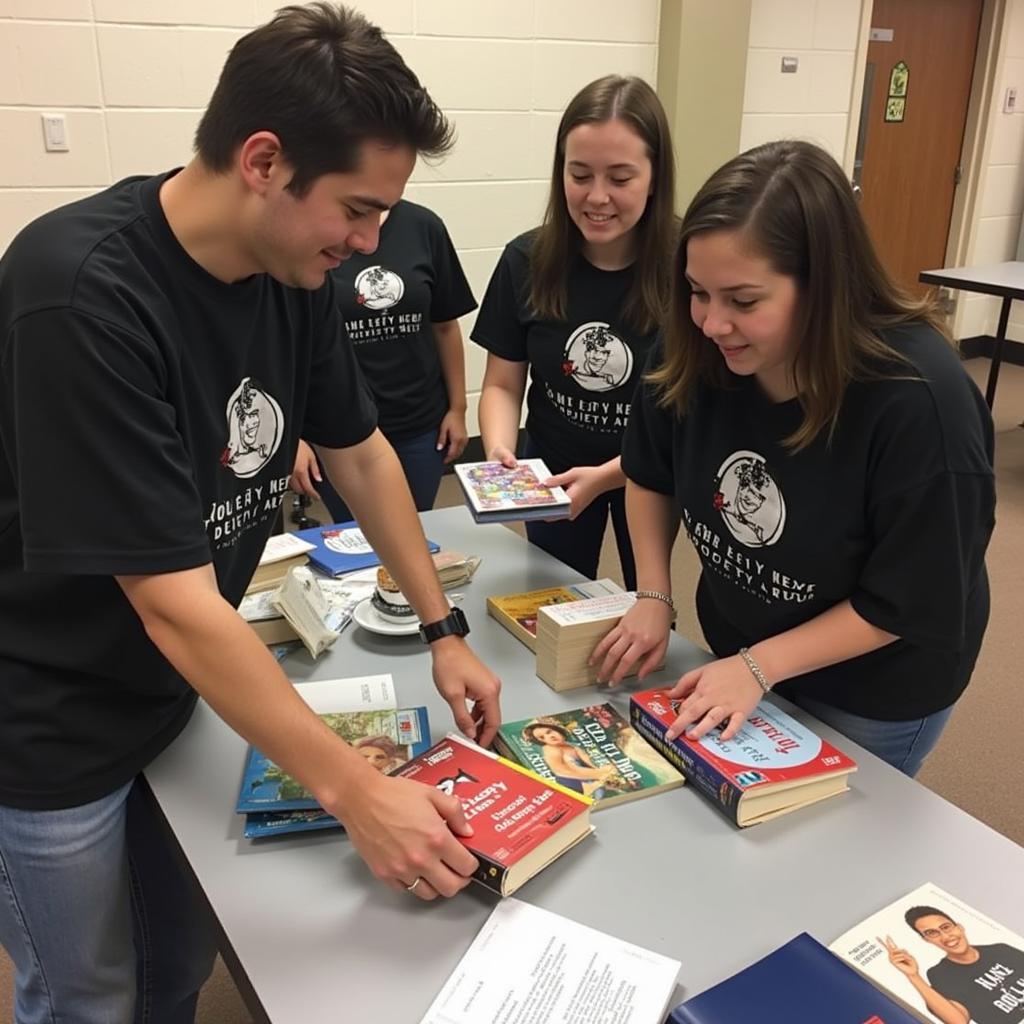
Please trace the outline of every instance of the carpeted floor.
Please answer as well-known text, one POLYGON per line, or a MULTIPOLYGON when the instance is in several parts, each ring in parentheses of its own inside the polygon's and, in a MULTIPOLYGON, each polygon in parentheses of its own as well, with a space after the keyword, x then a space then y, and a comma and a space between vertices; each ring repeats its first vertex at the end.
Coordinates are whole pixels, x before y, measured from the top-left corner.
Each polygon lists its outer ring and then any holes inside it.
MULTIPOLYGON (((1024 367, 1003 366, 994 411, 997 435, 996 454, 999 505, 997 528, 987 557, 992 589, 992 616, 972 683, 956 710, 940 743, 918 778, 923 784, 1018 843, 1024 845, 1024 791, 1017 743, 1024 718, 1024 674, 1021 670, 1024 636, 1019 618, 1024 608, 1024 431, 1019 424, 1024 415, 1024 367)), ((204 989, 197 1018, 198 1024, 250 1024, 251 1020, 221 961, 204 989)), ((691 599, 699 565, 689 544, 678 543, 673 558, 673 590, 682 609, 679 632, 701 642, 691 599)), ((13 1019, 12 980, 10 964, 0 949, 0 1019, 13 1019)), ((443 483, 437 507, 459 504, 461 498, 454 480, 449 476, 443 483)), ((601 575, 618 576, 613 545, 606 543, 601 575)), ((989 368, 986 360, 971 360, 967 366, 982 387, 989 368)))

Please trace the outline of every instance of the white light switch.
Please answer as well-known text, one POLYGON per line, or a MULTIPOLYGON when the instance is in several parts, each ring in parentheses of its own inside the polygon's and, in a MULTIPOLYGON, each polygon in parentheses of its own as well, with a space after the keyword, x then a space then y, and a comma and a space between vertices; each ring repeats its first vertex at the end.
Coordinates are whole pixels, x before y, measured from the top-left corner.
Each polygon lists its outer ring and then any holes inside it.
POLYGON ((1008 87, 1005 92, 1003 108, 1003 112, 1008 113, 1012 113, 1016 110, 1017 91, 1016 87, 1008 87))
POLYGON ((42 114, 45 149, 49 152, 69 152, 69 144, 65 116, 61 114, 42 114))

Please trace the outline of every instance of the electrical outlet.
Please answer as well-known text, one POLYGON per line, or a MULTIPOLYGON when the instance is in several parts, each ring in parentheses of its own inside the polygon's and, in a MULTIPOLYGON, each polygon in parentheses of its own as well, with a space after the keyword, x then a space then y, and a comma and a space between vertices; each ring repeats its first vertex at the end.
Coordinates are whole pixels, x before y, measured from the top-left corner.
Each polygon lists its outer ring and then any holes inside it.
POLYGON ((65 116, 61 114, 43 114, 42 119, 45 149, 49 152, 69 152, 69 143, 65 116))

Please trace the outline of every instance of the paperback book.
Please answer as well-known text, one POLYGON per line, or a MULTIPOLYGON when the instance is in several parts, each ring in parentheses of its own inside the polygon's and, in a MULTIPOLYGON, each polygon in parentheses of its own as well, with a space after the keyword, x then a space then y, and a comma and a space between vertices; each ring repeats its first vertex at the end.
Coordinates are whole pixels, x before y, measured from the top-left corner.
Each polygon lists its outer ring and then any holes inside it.
POLYGON ((504 724, 500 727, 494 742, 495 749, 504 756, 541 776, 593 799, 595 810, 647 796, 684 785, 681 773, 639 735, 611 704, 604 703, 504 724))
POLYGON ((592 685, 597 681, 598 666, 589 664, 589 660, 596 645, 634 605, 636 598, 632 593, 620 592, 568 603, 541 607, 538 612, 536 674, 557 692, 592 685))
POLYGON ((454 468, 468 507, 476 523, 568 518, 570 511, 570 499, 562 487, 547 487, 542 482, 552 475, 542 459, 521 459, 513 469, 495 461, 456 464, 454 468))
POLYGON ((680 969, 680 962, 514 898, 499 902, 423 1018, 420 1024, 510 1024, 517 1022, 536 1024, 661 1024, 680 969))
MULTIPOLYGON (((329 576, 335 577, 380 564, 380 560, 355 522, 313 527, 295 532, 295 536, 313 545, 308 554, 309 562, 319 571, 329 576)), ((429 550, 433 553, 439 551, 439 545, 432 541, 428 541, 429 550)))
POLYGON ((666 756, 727 818, 740 827, 755 824, 843 792, 848 788, 848 775, 856 769, 856 762, 767 700, 760 702, 731 740, 722 741, 720 727, 695 740, 684 733, 669 743, 664 734, 676 719, 678 702, 672 700, 662 687, 634 694, 631 698, 631 720, 638 731, 666 756))
POLYGON ((734 1024, 755 1020, 760 1024, 918 1024, 918 1019, 859 975, 808 934, 803 933, 726 980, 677 1006, 665 1024, 734 1024))
POLYGON ((621 587, 610 579, 593 580, 511 594, 487 597, 487 612, 500 624, 533 651, 537 651, 537 634, 538 614, 541 607, 568 603, 623 592, 621 587))
MULTIPOLYGON (((429 729, 426 707, 405 709, 343 712, 323 712, 318 715, 335 733, 351 745, 379 771, 385 774, 398 768, 429 747, 429 729)), ((254 747, 250 746, 246 762, 236 810, 240 812, 269 811, 318 810, 319 806, 311 793, 300 783, 254 747)))
POLYGON ((925 1020, 942 1024, 969 1019, 977 1024, 1022 1024, 1024 1020, 1024 938, 932 883, 926 883, 857 924, 831 944, 832 951, 925 1020))
POLYGON ((591 833, 591 799, 537 775, 453 733, 393 773, 432 786, 460 800, 466 818, 474 829, 474 836, 459 839, 477 858, 480 865, 473 879, 501 896, 510 895, 537 873, 591 833))
POLYGON ((308 552, 315 546, 291 533, 284 533, 271 536, 268 540, 247 589, 247 594, 255 594, 274 588, 279 585, 290 569, 306 564, 308 560, 308 552))

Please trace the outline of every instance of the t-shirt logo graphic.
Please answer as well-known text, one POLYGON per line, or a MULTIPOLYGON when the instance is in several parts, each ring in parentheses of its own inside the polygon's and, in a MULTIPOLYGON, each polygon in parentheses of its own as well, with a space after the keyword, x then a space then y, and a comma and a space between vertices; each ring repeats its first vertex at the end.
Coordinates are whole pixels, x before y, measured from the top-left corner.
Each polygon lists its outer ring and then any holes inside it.
POLYGON ((221 463, 240 478, 248 478, 257 474, 270 460, 278 449, 283 435, 284 421, 281 408, 275 399, 251 378, 245 377, 229 399, 227 406, 228 443, 221 457, 221 463))
POLYGON ((569 338, 565 348, 562 366, 565 376, 570 376, 581 386, 589 391, 602 392, 617 388, 629 378, 633 365, 633 353, 629 346, 611 332, 607 323, 599 322, 588 322, 577 328, 569 338))
POLYGON ((356 276, 354 286, 357 293, 357 303, 371 310, 381 310, 390 308, 400 301, 404 293, 404 282, 396 273, 381 266, 377 265, 365 269, 356 276))
POLYGON ((734 538, 749 547, 761 547, 776 543, 782 535, 786 517, 785 501, 762 456, 748 451, 738 451, 728 457, 718 471, 713 502, 734 538))

